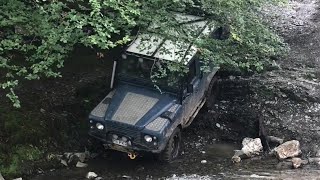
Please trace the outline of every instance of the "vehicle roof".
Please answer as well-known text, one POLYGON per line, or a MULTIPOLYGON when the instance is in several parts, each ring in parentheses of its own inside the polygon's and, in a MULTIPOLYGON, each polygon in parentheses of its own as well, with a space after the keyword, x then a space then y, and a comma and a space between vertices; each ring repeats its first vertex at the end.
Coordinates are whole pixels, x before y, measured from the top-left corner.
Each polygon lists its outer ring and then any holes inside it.
MULTIPOLYGON (((165 38, 160 35, 153 33, 146 33, 142 34, 139 34, 133 42, 129 46, 126 51, 128 53, 133 53, 139 55, 147 56, 151 58, 160 59, 171 61, 180 62, 187 64, 194 56, 197 52, 197 48, 191 43, 187 43, 182 41, 173 41, 165 38)), ((208 22, 202 17, 191 15, 180 14, 176 13, 175 18, 181 25, 185 25, 191 29, 195 29, 195 28, 199 29, 198 35, 208 35, 211 31, 211 27, 209 27, 208 22)), ((152 25, 148 28, 150 29, 156 28, 160 26, 154 25, 152 25)), ((177 33, 176 31, 172 33, 177 33)))

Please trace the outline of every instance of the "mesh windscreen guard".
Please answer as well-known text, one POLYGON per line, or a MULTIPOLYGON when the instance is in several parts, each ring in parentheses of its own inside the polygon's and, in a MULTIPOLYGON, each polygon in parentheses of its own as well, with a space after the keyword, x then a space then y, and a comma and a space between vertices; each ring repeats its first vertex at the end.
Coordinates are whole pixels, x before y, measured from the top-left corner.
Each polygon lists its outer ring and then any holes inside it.
POLYGON ((115 90, 113 90, 93 109, 91 113, 93 116, 100 117, 104 117, 109 105, 109 102, 113 96, 115 92, 115 90))
POLYGON ((129 124, 134 125, 159 101, 159 99, 143 95, 130 92, 128 92, 125 96, 121 104, 115 113, 112 118, 112 120, 129 124))
POLYGON ((160 118, 158 118, 152 122, 147 125, 146 128, 153 131, 160 131, 166 123, 169 123, 169 120, 164 118, 158 117, 160 118))

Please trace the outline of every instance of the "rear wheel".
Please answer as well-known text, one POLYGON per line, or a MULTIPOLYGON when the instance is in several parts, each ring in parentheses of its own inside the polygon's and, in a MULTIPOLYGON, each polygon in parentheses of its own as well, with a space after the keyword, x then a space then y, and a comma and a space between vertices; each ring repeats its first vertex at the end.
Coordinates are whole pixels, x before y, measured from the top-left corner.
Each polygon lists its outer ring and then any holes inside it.
POLYGON ((172 134, 165 149, 161 152, 159 156, 159 160, 163 162, 170 162, 178 157, 180 152, 181 146, 181 131, 179 127, 177 127, 172 134))

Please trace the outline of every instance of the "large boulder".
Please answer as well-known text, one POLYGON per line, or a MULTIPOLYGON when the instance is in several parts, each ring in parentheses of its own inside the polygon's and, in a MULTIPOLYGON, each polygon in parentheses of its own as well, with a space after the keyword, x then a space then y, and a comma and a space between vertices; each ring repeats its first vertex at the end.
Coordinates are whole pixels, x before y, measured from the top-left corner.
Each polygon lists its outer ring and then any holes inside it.
POLYGON ((243 146, 241 150, 248 158, 260 155, 263 151, 263 147, 260 138, 254 138, 256 139, 250 138, 244 138, 242 142, 242 143, 243 146))
POLYGON ((299 141, 295 140, 291 140, 293 141, 288 141, 280 145, 274 149, 274 152, 276 156, 279 160, 283 160, 289 158, 295 157, 300 155, 301 153, 300 145, 299 141))
POLYGON ((0 172, 0 180, 5 180, 3 176, 2 176, 0 172))
POLYGON ((254 138, 256 139, 250 138, 244 138, 242 142, 242 144, 243 146, 241 150, 235 150, 235 153, 233 157, 232 156, 232 160, 234 163, 238 163, 242 160, 241 159, 249 158, 260 155, 263 151, 263 147, 260 138, 254 138))

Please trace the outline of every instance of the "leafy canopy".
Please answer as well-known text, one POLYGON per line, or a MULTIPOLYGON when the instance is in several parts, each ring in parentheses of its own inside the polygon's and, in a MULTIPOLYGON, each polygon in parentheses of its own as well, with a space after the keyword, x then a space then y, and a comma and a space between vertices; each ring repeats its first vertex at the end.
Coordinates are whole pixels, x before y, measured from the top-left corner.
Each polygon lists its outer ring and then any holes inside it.
MULTIPOLYGON (((193 43, 198 47, 205 62, 213 61, 223 67, 259 71, 263 69, 263 65, 268 63, 270 57, 281 55, 286 49, 282 39, 269 30, 257 13, 264 3, 277 3, 282 0, 148 0, 66 0, 1 0, 0 5, 0 85, 12 102, 15 107, 20 107, 19 100, 13 89, 18 86, 21 79, 34 80, 44 77, 60 77, 59 69, 63 67, 64 61, 76 44, 81 44, 95 49, 104 50, 127 44, 138 28, 140 33, 146 31, 151 22, 162 25, 154 31, 174 40, 181 40, 193 43), (174 18, 174 12, 178 12, 203 16, 209 20, 216 21, 216 25, 228 27, 231 37, 225 40, 220 40, 204 37, 199 39, 189 35, 192 29, 187 31, 180 26, 174 18), (172 34, 173 30, 179 33, 172 34)), ((178 71, 182 69, 173 66, 170 70, 178 71)))

